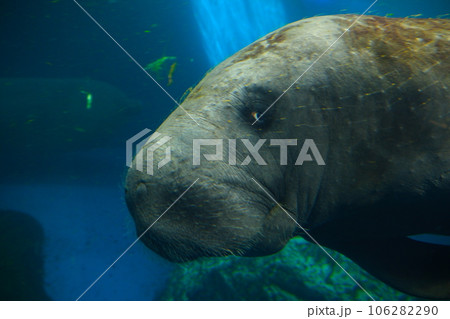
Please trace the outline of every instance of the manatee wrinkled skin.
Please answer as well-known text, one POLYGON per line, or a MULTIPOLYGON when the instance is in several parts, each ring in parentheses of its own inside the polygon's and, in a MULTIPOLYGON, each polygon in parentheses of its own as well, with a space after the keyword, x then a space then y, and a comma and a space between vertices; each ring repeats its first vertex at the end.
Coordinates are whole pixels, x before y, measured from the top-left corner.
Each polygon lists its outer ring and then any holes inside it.
MULTIPOLYGON (((340 251, 385 282, 408 293, 431 298, 450 298, 450 260, 449 247, 420 243, 406 236, 424 233, 450 235, 450 154, 449 57, 450 21, 437 19, 405 19, 364 16, 313 65, 318 58, 358 18, 352 14, 309 18, 290 24, 264 37, 238 52, 212 70, 156 131, 170 137, 171 162, 149 175, 131 167, 126 178, 126 201, 140 234, 147 230, 141 239, 149 248, 172 261, 185 261, 204 256, 221 256, 225 255, 260 256, 278 252, 292 236, 301 235, 311 240, 294 222, 291 217, 322 245, 340 251), (280 165, 280 147, 270 145, 268 141, 258 150, 267 165, 257 165, 254 159, 247 165, 239 165, 249 153, 238 142, 237 165, 228 165, 228 143, 224 143, 224 161, 203 161, 197 166, 192 165, 192 139, 248 139, 254 144, 260 139, 298 139, 298 146, 288 146, 288 165, 280 165), (314 160, 294 165, 304 139, 313 139, 327 165, 318 165, 314 160), (197 182, 149 229, 156 220, 198 177, 197 182), (284 95, 265 113, 266 109, 285 91, 284 95), (263 115, 254 126, 255 114, 263 115), (302 78, 287 90, 302 73, 302 78), (185 112, 198 121, 198 126, 185 112), (282 205, 283 211, 270 197, 282 205)), ((154 164, 166 156, 164 147, 158 147, 154 153, 154 164)), ((204 147, 202 153, 213 154, 215 149, 204 147)), ((145 152, 152 143, 147 143, 141 152, 145 152)), ((144 161, 144 169, 151 163, 144 161)))

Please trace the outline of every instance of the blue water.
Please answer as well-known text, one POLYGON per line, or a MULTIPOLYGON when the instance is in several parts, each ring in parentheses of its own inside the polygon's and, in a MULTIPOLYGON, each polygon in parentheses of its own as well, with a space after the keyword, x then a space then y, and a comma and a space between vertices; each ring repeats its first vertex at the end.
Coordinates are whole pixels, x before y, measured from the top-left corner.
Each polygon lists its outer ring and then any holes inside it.
MULTIPOLYGON (((111 145, 107 147, 85 148, 78 146, 72 150, 58 152, 58 145, 49 145, 46 149, 12 163, 2 161, 11 155, 8 149, 1 149, 0 209, 14 209, 31 215, 41 223, 45 234, 44 251, 45 289, 53 300, 75 300, 136 238, 133 222, 124 203, 122 187, 125 169, 125 140, 145 128, 156 129, 175 107, 175 103, 127 57, 121 49, 71 1, 28 0, 17 2, 3 2, 0 6, 1 38, 0 78, 72 78, 93 79, 106 82, 120 89, 130 98, 140 101, 144 107, 141 114, 124 126, 122 131, 110 136, 111 145)), ((288 0, 231 0, 154 1, 142 0, 131 1, 119 0, 109 1, 79 0, 80 4, 143 66, 166 56, 176 57, 176 67, 171 85, 167 80, 168 74, 162 74, 161 85, 178 101, 187 89, 195 85, 206 71, 241 48, 267 33, 287 23, 320 14, 361 13, 374 1, 288 0)), ((156 298, 171 270, 171 265, 138 242, 84 296, 82 300, 150 300, 156 298)), ((420 14, 424 17, 433 17, 450 12, 449 2, 440 0, 420 1, 379 1, 368 13, 401 17, 420 14)), ((99 126, 108 128, 110 119, 99 116, 99 126)), ((0 110, 7 112, 9 103, 0 97, 0 110)), ((5 126, 0 132, 2 139, 11 138, 5 126)), ((30 109, 30 115, 38 111, 30 109)))
POLYGON ((206 0, 198 0, 192 2, 193 12, 199 28, 202 38, 204 49, 210 63, 214 66, 242 48, 268 33, 285 25, 287 21, 285 10, 282 2, 276 0, 254 1, 230 0, 218 0, 214 1, 206 0), (230 27, 228 26, 239 26, 240 27, 230 27))
MULTIPOLYGON (((135 239, 134 225, 128 213, 123 198, 123 189, 114 184, 109 187, 44 184, 30 184, 28 185, 1 185, 0 190, 2 197, 2 208, 11 208, 28 213, 41 222, 45 234, 44 249, 44 266, 46 291, 54 300, 76 300, 85 290, 135 239)), ((110 271, 84 296, 83 300, 150 300, 154 298, 157 291, 163 287, 164 279, 170 268, 169 263, 147 249, 139 241, 110 271)))

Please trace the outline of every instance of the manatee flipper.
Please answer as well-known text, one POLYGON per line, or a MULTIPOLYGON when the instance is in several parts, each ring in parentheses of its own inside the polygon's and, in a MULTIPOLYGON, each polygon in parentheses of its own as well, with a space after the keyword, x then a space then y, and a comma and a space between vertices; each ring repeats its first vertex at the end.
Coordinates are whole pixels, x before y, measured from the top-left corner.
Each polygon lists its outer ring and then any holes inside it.
POLYGON ((375 240, 364 239, 360 241, 338 241, 327 246, 340 252, 346 255, 363 268, 376 277, 394 287, 409 294, 432 299, 450 299, 450 246, 430 244, 407 238, 389 238, 385 239, 373 239, 375 240))

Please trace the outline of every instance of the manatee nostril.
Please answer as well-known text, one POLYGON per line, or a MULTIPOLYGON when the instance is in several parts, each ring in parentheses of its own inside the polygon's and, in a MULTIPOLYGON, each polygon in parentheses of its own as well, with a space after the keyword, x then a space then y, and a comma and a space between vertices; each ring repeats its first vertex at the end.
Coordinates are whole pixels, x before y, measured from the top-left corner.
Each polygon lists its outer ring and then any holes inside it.
POLYGON ((139 197, 145 197, 143 196, 147 195, 147 188, 145 184, 143 183, 139 183, 136 188, 136 196, 139 197))

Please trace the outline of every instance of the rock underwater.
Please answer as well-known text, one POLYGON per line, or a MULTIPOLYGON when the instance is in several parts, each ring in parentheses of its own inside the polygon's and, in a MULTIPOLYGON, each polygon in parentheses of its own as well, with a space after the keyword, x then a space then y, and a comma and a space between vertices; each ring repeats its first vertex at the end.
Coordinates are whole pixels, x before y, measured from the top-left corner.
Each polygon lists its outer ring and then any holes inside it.
MULTIPOLYGON (((274 255, 264 257, 242 258, 232 256, 219 258, 205 258, 176 266, 159 298, 161 300, 256 300, 278 301, 293 300, 310 300, 319 301, 372 300, 369 296, 361 289, 318 247, 300 238, 295 238, 290 241, 282 251, 274 255)), ((375 300, 418 300, 417 298, 399 292, 376 279, 344 256, 328 249, 329 254, 348 272, 352 275, 375 300)))

